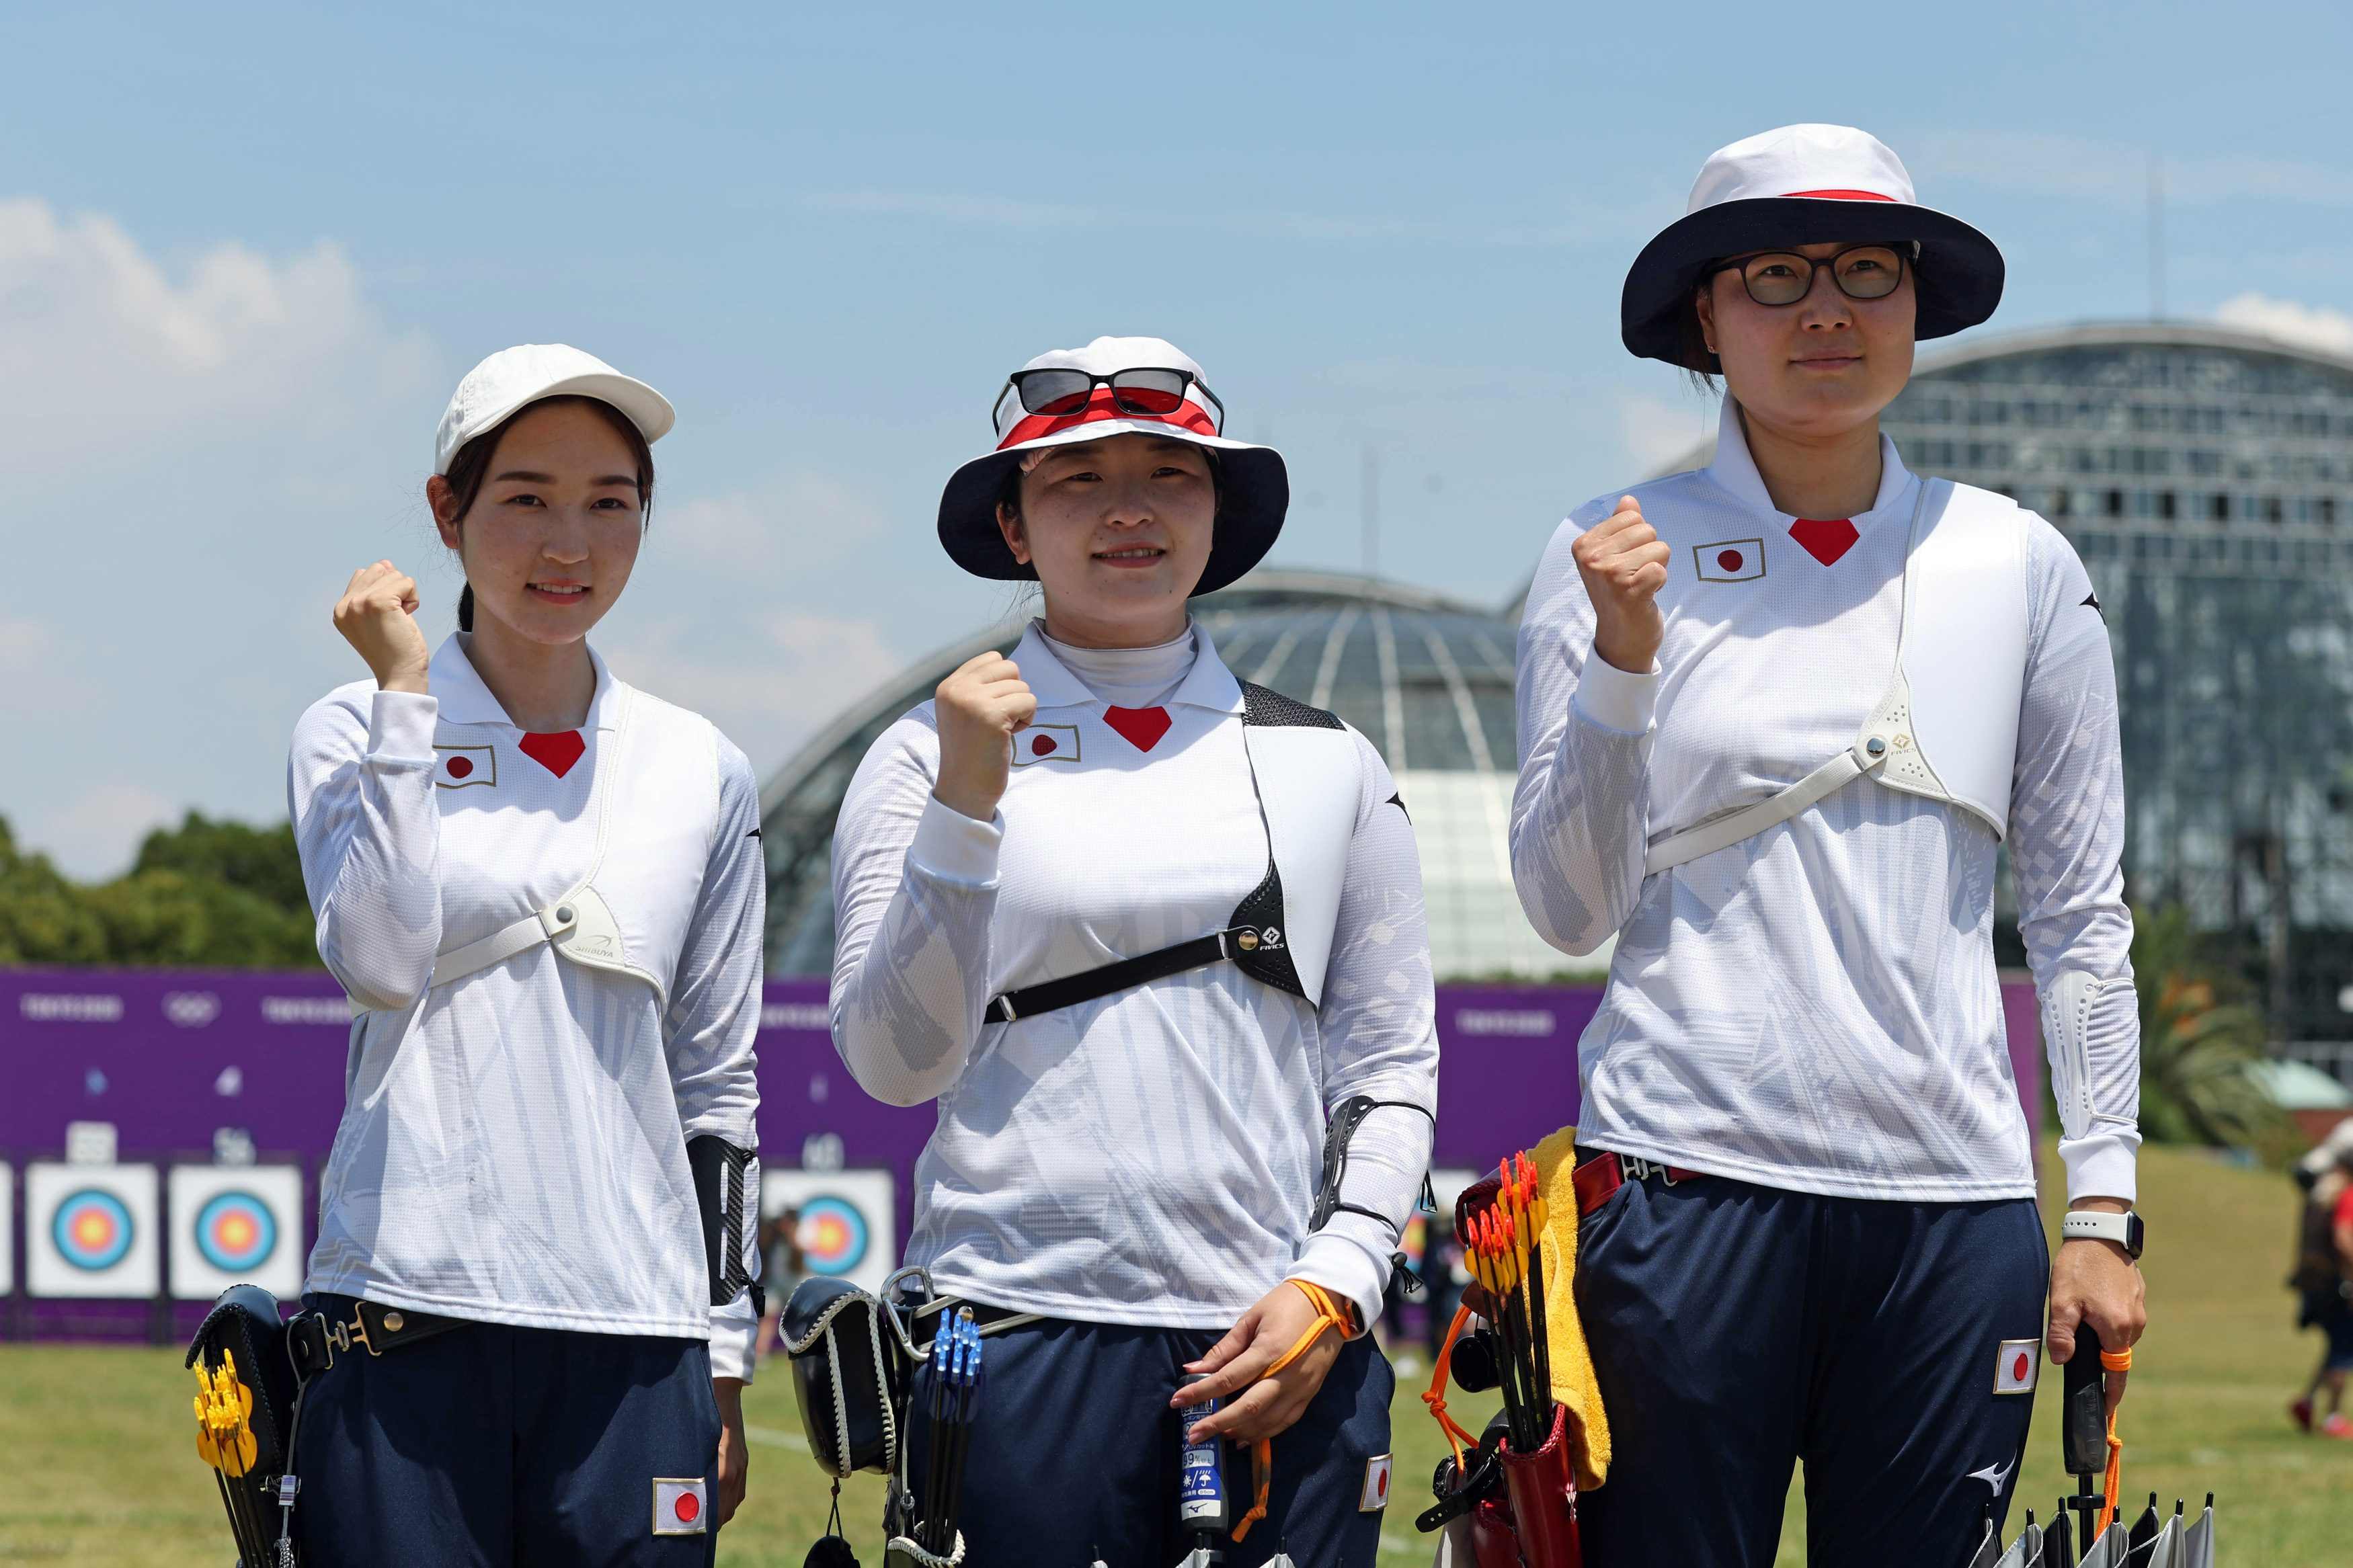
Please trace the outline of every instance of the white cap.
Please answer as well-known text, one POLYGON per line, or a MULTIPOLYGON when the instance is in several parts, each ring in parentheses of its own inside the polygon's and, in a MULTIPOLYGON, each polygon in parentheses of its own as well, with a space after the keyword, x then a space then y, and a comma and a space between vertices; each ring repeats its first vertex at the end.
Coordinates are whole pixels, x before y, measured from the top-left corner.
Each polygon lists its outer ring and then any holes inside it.
POLYGON ((675 410, 667 399, 646 384, 618 373, 595 356, 565 344, 523 344, 500 351, 480 362, 461 380, 437 429, 434 473, 445 476, 459 451, 472 438, 493 428, 526 405, 562 395, 588 396, 613 405, 631 420, 649 444, 659 439, 675 423, 675 410))

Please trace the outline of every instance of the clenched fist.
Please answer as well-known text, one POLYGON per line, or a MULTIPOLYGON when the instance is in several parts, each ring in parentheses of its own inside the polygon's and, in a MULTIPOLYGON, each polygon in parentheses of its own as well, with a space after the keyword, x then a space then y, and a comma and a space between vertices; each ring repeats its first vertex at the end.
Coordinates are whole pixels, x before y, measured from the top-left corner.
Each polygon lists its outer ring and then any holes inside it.
POLYGON ((430 650, 413 616, 419 604, 415 581, 385 559, 356 572, 332 613, 336 628, 367 663, 381 689, 426 693, 430 650))
POLYGON ((933 795, 950 808, 978 821, 990 821, 1008 783, 1012 736, 1032 721, 1039 703, 1014 662, 993 651, 974 657, 942 682, 935 693, 935 713, 941 746, 940 772, 933 795))
POLYGON ((1663 639, 1663 618, 1654 598, 1667 582, 1671 551, 1646 521, 1634 497, 1624 496, 1613 514, 1581 535, 1572 545, 1572 552, 1596 615, 1595 652, 1614 668, 1633 674, 1650 674, 1663 639))

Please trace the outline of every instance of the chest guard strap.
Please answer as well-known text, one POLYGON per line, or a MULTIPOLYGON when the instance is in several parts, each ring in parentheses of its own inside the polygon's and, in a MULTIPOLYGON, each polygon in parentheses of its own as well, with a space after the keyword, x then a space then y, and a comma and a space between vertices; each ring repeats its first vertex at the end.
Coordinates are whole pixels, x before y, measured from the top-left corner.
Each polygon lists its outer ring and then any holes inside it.
MULTIPOLYGON (((1225 930, 1061 978, 1001 994, 987 1004, 987 1021, 1008 1023, 1080 1004, 1213 963, 1229 962, 1265 984, 1317 1004, 1324 962, 1328 956, 1346 844, 1353 832, 1356 795, 1326 787, 1331 783, 1279 749, 1263 755, 1251 731, 1275 728, 1346 731, 1338 718, 1250 683, 1243 683, 1245 739, 1253 784, 1270 831, 1267 874, 1236 908, 1225 930), (1312 990, 1294 954, 1293 927, 1287 915, 1282 867, 1287 858, 1299 864, 1312 885, 1303 912, 1316 946, 1310 963, 1317 984, 1312 990)), ((1345 755, 1350 770, 1356 766, 1352 748, 1345 755)))

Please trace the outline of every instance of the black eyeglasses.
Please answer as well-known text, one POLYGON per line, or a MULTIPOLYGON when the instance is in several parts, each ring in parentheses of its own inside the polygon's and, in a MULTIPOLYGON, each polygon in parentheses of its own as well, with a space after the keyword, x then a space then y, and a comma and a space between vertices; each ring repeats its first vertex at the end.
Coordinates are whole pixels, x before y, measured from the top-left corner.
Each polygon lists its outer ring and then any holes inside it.
POLYGON ((1725 269, 1740 269, 1748 297, 1762 306, 1785 306, 1798 302, 1809 295, 1818 268, 1829 268, 1839 290, 1849 298, 1866 300, 1888 297, 1901 285, 1905 259, 1898 247, 1883 244, 1866 244, 1849 247, 1818 261, 1793 251, 1773 251, 1722 260, 1709 269, 1709 276, 1725 269))
POLYGON ((1047 368, 1014 372, 997 400, 993 419, 1000 437, 1013 422, 1008 395, 1029 415, 1054 417, 1077 413, 1088 405, 1097 385, 1110 386, 1114 406, 1120 413, 1162 418, 1179 411, 1189 388, 1197 387, 1214 411, 1216 428, 1221 432, 1225 412, 1221 402, 1193 372, 1171 368, 1134 368, 1102 375, 1068 368, 1047 368))

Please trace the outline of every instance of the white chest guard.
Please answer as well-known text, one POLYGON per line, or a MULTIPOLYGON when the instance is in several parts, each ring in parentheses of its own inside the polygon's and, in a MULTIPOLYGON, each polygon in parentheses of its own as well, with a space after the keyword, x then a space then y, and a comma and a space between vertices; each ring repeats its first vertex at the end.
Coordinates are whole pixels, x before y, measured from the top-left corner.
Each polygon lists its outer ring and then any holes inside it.
POLYGON ((1850 746, 1780 793, 1649 844, 1645 875, 1652 875, 1745 840, 1794 816, 1859 777, 1869 775, 1884 786, 1962 806, 1986 820, 1999 838, 2006 833, 2028 642, 2026 514, 2008 497, 1941 479, 1923 479, 1907 544, 1897 654, 1890 682, 1850 746))
POLYGON ((598 746, 589 808, 598 823, 596 847, 583 878, 560 898, 486 937, 439 954, 428 983, 436 990, 545 942, 572 963, 635 977, 649 984, 664 1005, 704 879, 718 823, 718 733, 707 720, 617 682, 618 721, 598 746))
MULTIPOLYGON (((1335 716, 1291 700, 1267 689, 1245 684, 1244 742, 1269 837, 1272 903, 1279 924, 1273 948, 1287 951, 1296 985, 1260 973, 1245 953, 1240 961, 1245 970, 1301 994, 1313 1005, 1318 1005, 1335 932, 1338 909, 1361 794, 1362 772, 1356 742, 1335 716)), ((1240 926, 1268 889, 1263 887, 1236 912, 1240 926)))

